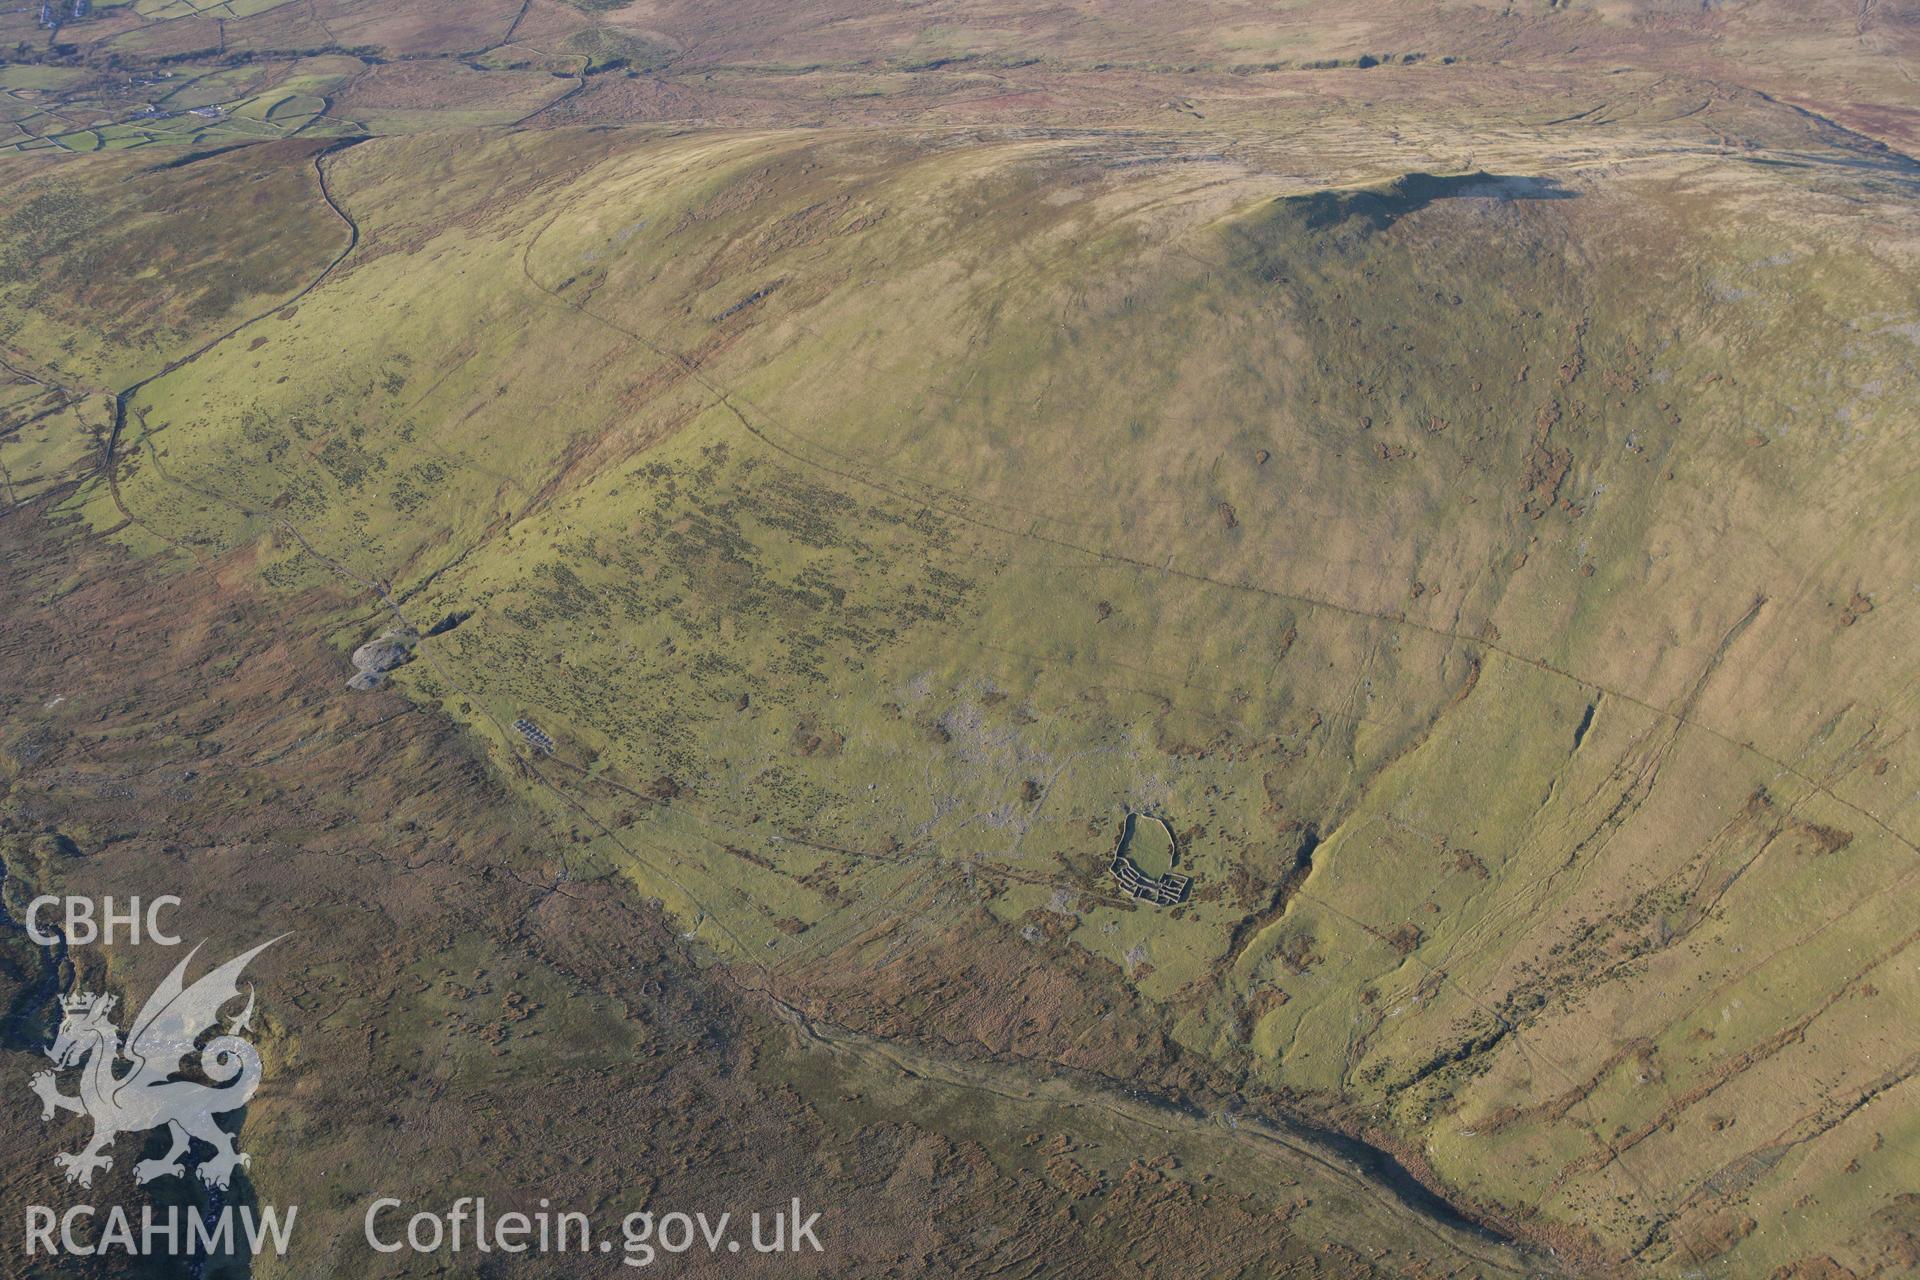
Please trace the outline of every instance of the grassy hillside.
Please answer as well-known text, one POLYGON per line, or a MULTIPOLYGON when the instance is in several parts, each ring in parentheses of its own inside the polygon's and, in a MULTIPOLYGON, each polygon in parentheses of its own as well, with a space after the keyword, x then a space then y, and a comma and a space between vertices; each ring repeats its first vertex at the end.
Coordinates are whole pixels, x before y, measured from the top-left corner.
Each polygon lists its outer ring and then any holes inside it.
MULTIPOLYGON (((316 274, 353 225, 356 247, 316 288, 129 396, 113 476, 74 499, 93 524, 177 564, 225 558, 282 593, 345 582, 428 635, 396 684, 466 724, 572 835, 574 873, 616 870, 744 981, 829 1021, 982 1062, 1062 1064, 1223 1105, 1316 1114, 1378 1143, 1484 1216, 1574 1256, 1752 1275, 1815 1253, 1860 1267, 1898 1251, 1911 1164, 1915 1002, 1901 894, 1916 855, 1912 656, 1890 639, 1913 610, 1911 175, 1761 119, 1782 141, 1737 159, 1665 145, 1541 169, 1348 173, 1342 185, 1303 184, 1269 147, 1257 163, 1186 141, 1093 135, 631 130, 382 138, 321 159, 338 217, 308 191, 248 223, 257 237, 305 227, 316 274), (1121 897, 1103 868, 1129 808, 1169 817, 1193 900, 1166 912, 1121 897), (559 743, 547 760, 510 727, 525 716, 559 743)), ((342 652, 387 625, 379 611, 332 618, 342 652)), ((275 183, 313 177, 310 152, 280 156, 275 183)))
MULTIPOLYGON (((5 728, 8 867, 46 843, 28 778, 45 724, 92 717, 93 752, 240 750, 249 781, 204 819, 289 848, 338 830, 412 840, 408 779, 438 794, 446 759, 485 761, 429 824, 485 868, 584 886, 640 913, 683 978, 802 1032, 740 1031, 763 1085, 836 1134, 935 1112, 976 1169, 955 1222, 1000 1199, 1097 1241, 1077 1264, 1156 1266, 1140 1224, 1164 1222, 1183 1260, 1229 1223, 1250 1273, 1282 1239, 1391 1249, 1406 1267, 1775 1277, 1902 1274, 1920 1264, 1911 881, 1920 867, 1915 428, 1920 302, 1909 15, 1891 6, 1640 3, 1028 6, 424 0, 403 5, 139 0, 46 28, 24 7, 0 22, 0 473, 24 618, 0 652, 23 676, 5 728), (1106 871, 1128 812, 1165 818, 1192 895, 1172 909, 1131 899, 1106 871), (379 734, 431 715, 434 746, 328 764, 339 808, 292 800, 310 733, 379 734), (349 652, 388 632, 412 646, 384 693, 347 694, 349 652), (1161 1184, 1182 1161, 1227 1180, 1217 1220, 1161 1184), (511 856, 456 833, 462 821, 530 832, 511 856), (28 689, 46 652, 78 655, 59 689, 28 689), (1471 1234, 1428 1191, 1527 1252, 1471 1234), (103 582, 140 582, 124 625, 103 582)), ((461 971, 512 954, 518 925, 494 906, 461 971)), ((472 1058, 503 1090, 544 1069, 488 1045, 472 1058)), ((455 1015, 437 994, 408 1006, 420 1029, 455 1015)), ((424 991, 445 955, 405 954, 424 991)))

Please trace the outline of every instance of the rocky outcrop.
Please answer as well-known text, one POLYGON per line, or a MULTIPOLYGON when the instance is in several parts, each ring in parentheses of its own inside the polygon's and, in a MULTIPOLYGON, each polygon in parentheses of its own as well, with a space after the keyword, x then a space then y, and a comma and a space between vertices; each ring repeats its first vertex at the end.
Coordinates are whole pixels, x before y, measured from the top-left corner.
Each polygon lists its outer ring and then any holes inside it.
POLYGON ((386 673, 411 661, 418 636, 410 628, 391 629, 356 649, 350 659, 357 672, 348 682, 349 689, 359 692, 373 691, 388 683, 386 673))

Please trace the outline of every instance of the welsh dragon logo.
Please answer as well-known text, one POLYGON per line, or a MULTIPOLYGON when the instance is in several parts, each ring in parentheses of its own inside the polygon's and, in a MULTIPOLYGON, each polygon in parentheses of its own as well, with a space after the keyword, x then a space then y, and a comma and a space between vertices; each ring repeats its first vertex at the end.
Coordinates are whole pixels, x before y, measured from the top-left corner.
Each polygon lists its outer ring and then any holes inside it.
POLYGON ((212 1147, 215 1154, 199 1166, 198 1177, 211 1186, 227 1188, 235 1169, 250 1162, 213 1118, 245 1106, 256 1091, 262 1070, 260 1054, 241 1034, 249 1030, 255 1001, 249 986, 246 1005, 219 1034, 201 1044, 208 1031, 220 1031, 220 1011, 241 995, 237 981, 246 964, 278 938, 240 955, 187 986, 184 976, 198 946, 163 980, 136 1017, 124 1046, 111 1016, 116 1002, 112 995, 81 993, 63 997, 63 1020, 48 1053, 56 1069, 35 1074, 30 1085, 43 1102, 42 1120, 52 1120, 59 1110, 86 1115, 96 1124, 92 1139, 80 1152, 55 1155, 68 1180, 90 1188, 95 1172, 111 1168, 113 1158, 103 1153, 119 1135, 167 1127, 172 1145, 162 1157, 140 1161, 133 1167, 137 1183, 186 1173, 181 1160, 196 1139, 212 1147), (81 1069, 77 1098, 59 1092, 59 1072, 81 1069), (204 1081, 180 1077, 184 1059, 197 1052, 204 1081))

